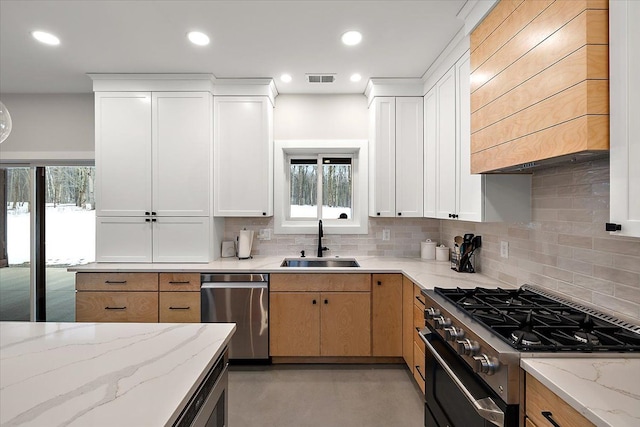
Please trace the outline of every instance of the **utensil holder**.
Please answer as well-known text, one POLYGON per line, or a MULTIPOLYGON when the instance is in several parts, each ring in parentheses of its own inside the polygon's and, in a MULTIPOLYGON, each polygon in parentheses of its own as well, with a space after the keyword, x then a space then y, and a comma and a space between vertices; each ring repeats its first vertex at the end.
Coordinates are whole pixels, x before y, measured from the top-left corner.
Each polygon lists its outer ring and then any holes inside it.
POLYGON ((475 273, 475 263, 476 261, 474 251, 466 255, 461 254, 456 252, 451 252, 451 269, 458 272, 475 273))

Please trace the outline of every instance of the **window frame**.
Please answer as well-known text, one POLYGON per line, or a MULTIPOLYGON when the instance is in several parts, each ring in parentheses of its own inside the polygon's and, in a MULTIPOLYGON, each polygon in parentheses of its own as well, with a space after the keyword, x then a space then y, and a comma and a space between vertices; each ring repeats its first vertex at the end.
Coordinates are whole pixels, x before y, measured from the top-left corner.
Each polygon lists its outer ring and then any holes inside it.
MULTIPOLYGON (((318 230, 318 218, 290 218, 290 161, 292 157, 318 159, 318 167, 322 166, 321 161, 322 157, 351 157, 352 191, 352 217, 348 219, 322 219, 324 234, 368 234, 368 210, 367 206, 368 198, 368 140, 275 140, 275 156, 274 227, 274 234, 316 234, 318 230)), ((322 203, 322 172, 318 171, 318 214, 321 215, 322 203)))

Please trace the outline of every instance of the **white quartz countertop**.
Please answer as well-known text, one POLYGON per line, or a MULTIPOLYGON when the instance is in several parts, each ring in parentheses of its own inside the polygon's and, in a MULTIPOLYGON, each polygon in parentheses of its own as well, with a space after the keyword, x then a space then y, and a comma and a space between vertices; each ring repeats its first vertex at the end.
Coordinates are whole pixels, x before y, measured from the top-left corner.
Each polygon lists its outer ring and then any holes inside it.
POLYGON ((521 367, 528 372, 597 426, 616 427, 640 427, 640 358, 521 358, 521 367))
POLYGON ((148 263, 142 264, 96 263, 71 267, 68 271, 85 272, 191 272, 204 273, 221 272, 232 273, 236 272, 271 273, 327 273, 336 272, 367 273, 403 273, 422 288, 430 289, 436 286, 441 287, 503 287, 510 288, 511 286, 479 273, 459 273, 450 269, 450 262, 436 261, 430 261, 413 258, 357 256, 349 259, 356 259, 361 266, 356 268, 346 267, 339 268, 331 267, 311 268, 303 267, 279 267, 285 256, 260 256, 252 259, 240 260, 236 258, 222 258, 211 263, 189 264, 148 263))
POLYGON ((218 324, 63 323, 0 322, 0 426, 160 426, 173 423, 229 341, 235 330, 235 324, 222 323, 218 324))

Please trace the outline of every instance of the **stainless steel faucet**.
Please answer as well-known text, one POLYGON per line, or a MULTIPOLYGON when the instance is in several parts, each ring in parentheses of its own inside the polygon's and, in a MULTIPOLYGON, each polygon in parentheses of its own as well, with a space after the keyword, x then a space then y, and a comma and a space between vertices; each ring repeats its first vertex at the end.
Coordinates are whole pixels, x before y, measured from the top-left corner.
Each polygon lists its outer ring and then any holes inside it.
POLYGON ((318 257, 323 257, 323 251, 329 250, 329 248, 325 247, 322 246, 323 228, 322 224, 322 220, 319 220, 318 244, 317 258, 318 257))

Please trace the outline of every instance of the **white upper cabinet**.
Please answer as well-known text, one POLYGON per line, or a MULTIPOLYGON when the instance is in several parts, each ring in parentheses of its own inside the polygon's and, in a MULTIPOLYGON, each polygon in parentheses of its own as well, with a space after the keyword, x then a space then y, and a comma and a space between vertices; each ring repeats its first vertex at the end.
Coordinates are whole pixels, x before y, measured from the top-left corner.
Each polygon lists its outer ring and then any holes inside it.
POLYGON ((273 216, 273 109, 270 99, 265 96, 215 96, 214 101, 214 198, 214 216, 234 217, 273 216))
POLYGON ((153 210, 159 216, 208 216, 210 211, 212 148, 212 96, 205 92, 153 92, 152 97, 152 116, 153 130, 152 134, 153 210))
POLYGON ((610 234, 640 237, 640 192, 637 187, 640 182, 640 122, 640 39, 640 28, 638 24, 640 17, 640 1, 609 1, 610 57, 610 222, 621 229, 610 234))
POLYGON ((152 180, 151 165, 152 133, 151 92, 108 92, 95 94, 96 202, 96 216, 139 216, 151 211, 152 204, 152 180))
POLYGON ((370 164, 369 215, 384 217, 423 217, 423 162, 423 97, 375 97, 370 107, 370 150, 369 154, 370 164))
POLYGON ((424 216, 445 219, 455 219, 478 222, 511 221, 531 221, 531 176, 523 174, 499 175, 486 175, 470 174, 470 77, 469 56, 468 51, 437 81, 435 85, 425 96, 424 177, 424 216))

